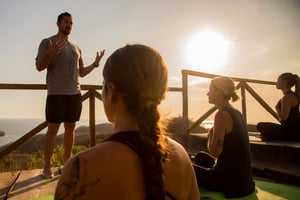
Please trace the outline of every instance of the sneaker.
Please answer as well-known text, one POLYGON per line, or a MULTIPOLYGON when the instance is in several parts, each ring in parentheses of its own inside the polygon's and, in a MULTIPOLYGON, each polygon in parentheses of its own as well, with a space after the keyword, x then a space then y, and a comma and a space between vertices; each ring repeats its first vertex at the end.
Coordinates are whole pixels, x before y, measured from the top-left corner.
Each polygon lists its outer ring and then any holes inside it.
POLYGON ((51 169, 48 170, 44 169, 42 173, 42 176, 46 179, 50 179, 54 177, 54 175, 51 171, 51 169))

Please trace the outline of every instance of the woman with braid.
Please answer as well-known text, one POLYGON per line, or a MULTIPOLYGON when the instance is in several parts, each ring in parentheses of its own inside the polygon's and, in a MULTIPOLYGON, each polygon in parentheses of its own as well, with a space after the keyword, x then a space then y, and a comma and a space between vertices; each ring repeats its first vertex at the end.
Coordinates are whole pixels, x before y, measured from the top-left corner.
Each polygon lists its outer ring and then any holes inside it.
POLYGON ((165 134, 160 123, 160 114, 158 110, 158 106, 164 98, 167 87, 167 70, 165 62, 157 51, 147 46, 137 44, 126 46, 117 50, 108 58, 103 70, 103 80, 102 100, 107 119, 114 124, 114 134, 99 145, 76 155, 66 164, 57 186, 54 199, 73 199, 142 200, 199 200, 199 190, 190 158, 184 148, 165 134))
POLYGON ((261 122, 257 124, 257 130, 261 133, 262 139, 271 140, 281 140, 300 141, 300 115, 299 111, 300 95, 300 80, 298 75, 287 72, 288 73, 282 73, 277 79, 276 88, 282 91, 283 96, 278 102, 275 107, 276 111, 277 111, 278 119, 280 123, 265 122, 261 122), (291 91, 293 86, 295 86, 295 91, 291 91))

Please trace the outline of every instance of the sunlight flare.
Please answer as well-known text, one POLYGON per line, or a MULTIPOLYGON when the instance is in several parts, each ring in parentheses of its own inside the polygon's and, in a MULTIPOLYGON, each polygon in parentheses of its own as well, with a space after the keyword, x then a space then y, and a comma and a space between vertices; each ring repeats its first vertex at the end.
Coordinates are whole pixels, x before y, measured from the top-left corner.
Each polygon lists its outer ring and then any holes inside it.
POLYGON ((194 34, 189 40, 187 44, 186 53, 186 57, 189 68, 199 71, 210 72, 214 72, 218 69, 224 65, 228 57, 228 55, 232 41, 226 38, 221 34, 210 29, 205 29, 201 31, 194 34))

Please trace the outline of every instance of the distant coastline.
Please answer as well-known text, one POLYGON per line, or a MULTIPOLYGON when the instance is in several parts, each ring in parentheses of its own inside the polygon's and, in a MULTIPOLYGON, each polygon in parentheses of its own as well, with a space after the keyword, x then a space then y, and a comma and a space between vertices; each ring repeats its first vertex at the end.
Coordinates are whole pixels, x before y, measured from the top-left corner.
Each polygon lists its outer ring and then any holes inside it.
MULTIPOLYGON (((3 131, 4 135, 0 137, 0 147, 15 141, 24 135, 38 125, 43 122, 44 122, 44 118, 0 118, 0 136, 3 131)), ((88 126, 88 122, 89 123, 88 119, 82 119, 77 123, 77 127, 84 126, 88 126)), ((97 119, 96 124, 105 122, 105 120, 98 120, 97 119)), ((63 131, 62 125, 59 132, 60 135, 63 131)), ((45 134, 46 130, 47 129, 45 129, 40 132, 45 134)))
POLYGON ((0 136, 4 136, 5 134, 5 132, 1 130, 0 131, 0 136))

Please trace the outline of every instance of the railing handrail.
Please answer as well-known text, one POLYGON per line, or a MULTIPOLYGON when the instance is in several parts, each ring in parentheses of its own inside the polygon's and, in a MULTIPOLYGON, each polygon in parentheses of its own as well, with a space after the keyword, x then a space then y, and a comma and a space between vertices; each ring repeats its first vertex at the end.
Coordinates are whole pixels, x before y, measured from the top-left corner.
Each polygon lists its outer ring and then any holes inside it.
MULTIPOLYGON (((0 89, 15 90, 45 90, 47 89, 47 85, 45 84, 25 84, 7 83, 0 83, 0 89)), ((89 85, 83 84, 85 85, 81 85, 81 90, 89 90, 91 89, 96 90, 100 90, 102 89, 102 85, 89 85)))
MULTIPOLYGON (((276 83, 272 81, 258 80, 254 79, 242 78, 230 76, 225 76, 230 78, 234 81, 239 82, 245 82, 261 84, 273 85, 276 83)), ((201 72, 189 70, 182 70, 182 74, 190 75, 195 76, 199 76, 205 78, 214 78, 219 76, 223 76, 225 75, 221 75, 208 73, 201 72)))
MULTIPOLYGON (((47 88, 46 84, 25 84, 7 83, 0 83, 0 90, 46 90, 47 88)), ((98 90, 102 90, 102 85, 98 85, 82 84, 81 86, 81 90, 91 90, 89 89, 98 90)), ((181 92, 182 90, 182 88, 180 87, 170 87, 169 86, 168 91, 177 92, 181 92)))

